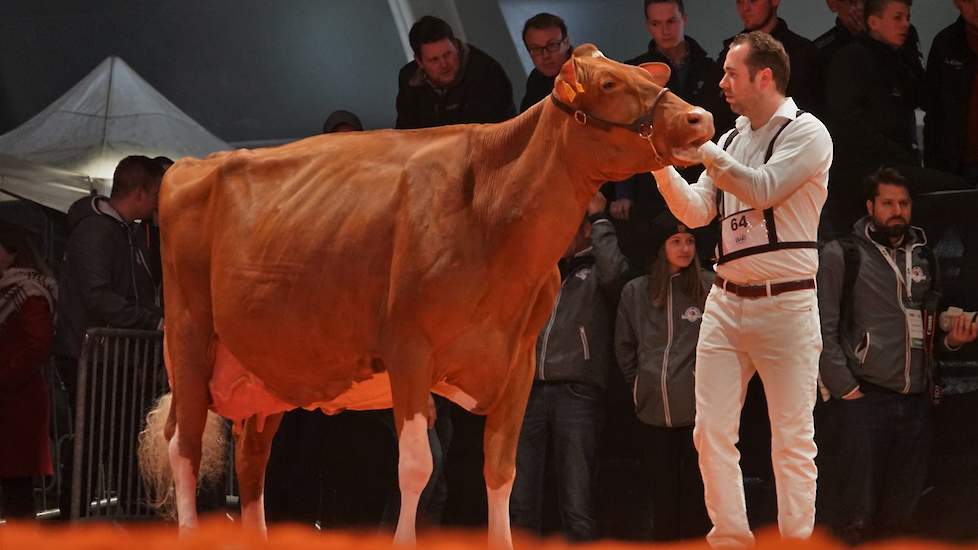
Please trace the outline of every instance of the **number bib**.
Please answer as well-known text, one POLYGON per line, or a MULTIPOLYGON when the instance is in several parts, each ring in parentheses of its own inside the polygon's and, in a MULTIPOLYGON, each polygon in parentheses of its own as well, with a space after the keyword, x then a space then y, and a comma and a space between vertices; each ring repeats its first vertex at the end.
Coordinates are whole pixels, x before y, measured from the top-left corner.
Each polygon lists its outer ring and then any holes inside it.
POLYGON ((924 349, 925 335, 922 314, 920 310, 911 309, 906 311, 907 322, 911 343, 911 347, 915 349, 924 349))
POLYGON ((768 229, 763 212, 755 209, 751 209, 735 213, 723 219, 721 223, 721 234, 723 253, 727 255, 743 250, 770 244, 768 229))

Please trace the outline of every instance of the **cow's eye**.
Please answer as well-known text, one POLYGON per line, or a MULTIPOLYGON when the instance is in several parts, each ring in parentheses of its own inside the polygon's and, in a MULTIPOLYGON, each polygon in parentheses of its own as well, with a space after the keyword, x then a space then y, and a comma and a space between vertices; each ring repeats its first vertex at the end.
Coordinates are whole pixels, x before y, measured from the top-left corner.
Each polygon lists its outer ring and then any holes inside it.
POLYGON ((607 80, 603 82, 602 82, 601 86, 602 90, 606 92, 611 91, 616 87, 616 82, 612 80, 607 80))

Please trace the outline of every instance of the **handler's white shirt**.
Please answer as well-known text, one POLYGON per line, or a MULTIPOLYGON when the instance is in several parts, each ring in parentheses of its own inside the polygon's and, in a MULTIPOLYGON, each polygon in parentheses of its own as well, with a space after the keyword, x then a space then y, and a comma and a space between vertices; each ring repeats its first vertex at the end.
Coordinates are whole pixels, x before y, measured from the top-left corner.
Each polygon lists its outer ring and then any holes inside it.
MULTIPOLYGON (((768 122, 756 130, 751 130, 749 118, 741 115, 736 122, 737 135, 725 153, 720 146, 730 132, 725 133, 716 143, 708 142, 702 146, 705 170, 695 184, 689 185, 672 166, 653 172, 659 189, 672 213, 687 226, 698 227, 708 224, 717 214, 715 194, 717 188, 722 189, 725 215, 753 208, 761 211, 772 206, 779 241, 816 241, 820 212, 827 196, 828 171, 832 161, 832 140, 825 126, 812 114, 806 113, 796 120, 797 107, 791 97, 786 99, 768 122), (764 158, 771 139, 788 119, 793 120, 778 137, 770 160, 765 165, 764 158)), ((732 260, 716 267, 719 276, 736 283, 773 282, 814 278, 818 267, 817 249, 801 248, 770 251, 732 260)))

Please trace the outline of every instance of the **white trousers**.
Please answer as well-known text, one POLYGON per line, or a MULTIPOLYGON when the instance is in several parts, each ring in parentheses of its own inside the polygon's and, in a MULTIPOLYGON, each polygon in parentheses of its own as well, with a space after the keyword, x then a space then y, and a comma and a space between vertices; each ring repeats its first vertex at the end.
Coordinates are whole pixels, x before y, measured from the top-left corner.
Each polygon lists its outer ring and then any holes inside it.
POLYGON ((814 527, 816 487, 814 428, 812 412, 817 392, 818 361, 822 346, 816 296, 813 290, 794 291, 771 297, 742 298, 713 286, 706 303, 697 349, 695 383, 696 415, 694 438, 705 488, 705 501, 713 526, 706 539, 714 547, 745 547, 755 542, 748 523, 739 452, 737 448, 741 413, 749 381, 756 369, 762 381, 768 406, 772 436, 772 460, 776 483, 779 527, 782 538, 808 538, 814 527))

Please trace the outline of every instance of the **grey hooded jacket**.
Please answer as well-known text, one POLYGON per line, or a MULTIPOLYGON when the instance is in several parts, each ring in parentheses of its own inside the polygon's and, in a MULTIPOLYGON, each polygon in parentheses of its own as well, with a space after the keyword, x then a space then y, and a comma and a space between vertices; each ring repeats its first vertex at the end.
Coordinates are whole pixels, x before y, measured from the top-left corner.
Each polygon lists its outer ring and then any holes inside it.
POLYGON ((901 246, 894 248, 873 240, 869 216, 856 221, 853 231, 860 256, 858 272, 852 292, 852 327, 844 334, 840 334, 840 304, 845 266, 844 251, 837 241, 829 242, 821 252, 817 280, 823 347, 820 359, 820 374, 822 382, 834 398, 841 398, 856 389, 862 382, 903 394, 921 393, 928 388, 924 349, 912 346, 907 311, 921 311, 927 293, 936 289, 937 265, 931 265, 924 250, 927 240, 922 229, 911 226, 901 246), (902 280, 908 280, 910 287, 909 297, 902 280), (888 262, 885 255, 889 256, 900 273, 888 262))
POLYGON ((601 388, 606 387, 608 372, 613 360, 612 342, 615 302, 629 270, 629 264, 619 249, 615 230, 610 220, 601 216, 592 218, 591 247, 568 259, 561 260, 562 283, 551 315, 538 337, 536 345, 536 380, 588 383, 601 388))
MULTIPOLYGON (((643 276, 628 283, 623 290, 618 310, 615 334, 615 353, 626 383, 632 389, 636 415, 644 423, 661 427, 680 427, 693 425, 695 417, 694 383, 695 353, 703 311, 703 304, 696 303, 678 287, 676 275, 672 277, 664 307, 655 307, 651 300, 649 276, 643 276)), ((703 285, 708 288, 714 277, 712 273, 703 272, 703 285)))

